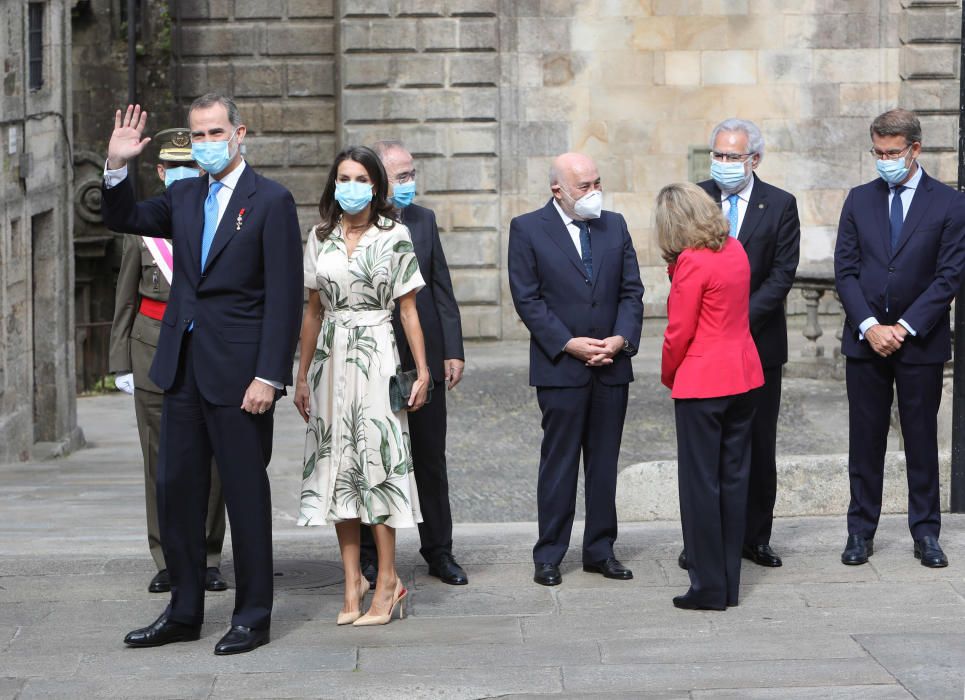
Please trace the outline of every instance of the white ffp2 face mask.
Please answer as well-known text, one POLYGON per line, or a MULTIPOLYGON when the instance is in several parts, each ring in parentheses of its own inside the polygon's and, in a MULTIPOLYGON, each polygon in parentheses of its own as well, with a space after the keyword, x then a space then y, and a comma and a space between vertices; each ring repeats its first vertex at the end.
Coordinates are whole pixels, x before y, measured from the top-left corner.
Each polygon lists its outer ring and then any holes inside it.
POLYGON ((601 216, 602 208, 602 192, 599 190, 592 190, 580 198, 574 200, 565 189, 561 187, 561 191, 573 202, 573 209, 575 214, 583 220, 596 219, 601 216))

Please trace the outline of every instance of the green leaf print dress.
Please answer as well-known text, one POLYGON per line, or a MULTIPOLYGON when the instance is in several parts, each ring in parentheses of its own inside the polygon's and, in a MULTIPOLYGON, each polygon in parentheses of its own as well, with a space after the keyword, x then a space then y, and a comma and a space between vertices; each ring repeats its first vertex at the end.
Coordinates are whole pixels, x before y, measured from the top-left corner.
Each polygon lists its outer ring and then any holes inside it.
POLYGON ((400 365, 391 320, 396 298, 424 286, 407 227, 396 222, 389 231, 373 226, 363 234, 350 258, 340 226, 321 242, 313 229, 309 234, 304 257, 304 285, 320 293, 323 317, 314 356, 307 375, 311 397, 303 466, 303 478, 298 524, 317 525, 359 518, 365 524, 385 524, 394 528, 412 527, 422 521, 414 476, 406 412, 392 413, 389 402, 388 382, 400 365))

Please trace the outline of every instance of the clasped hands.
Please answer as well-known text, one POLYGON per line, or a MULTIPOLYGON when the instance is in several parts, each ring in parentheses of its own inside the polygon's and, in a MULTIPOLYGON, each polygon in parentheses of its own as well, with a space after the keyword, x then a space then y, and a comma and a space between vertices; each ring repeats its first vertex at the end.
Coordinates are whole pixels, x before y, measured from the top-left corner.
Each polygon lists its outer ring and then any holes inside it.
POLYGON ((907 336, 909 331, 900 324, 890 325, 874 324, 864 333, 864 337, 875 352, 883 357, 888 357, 899 349, 907 336))
POLYGON ((613 364, 613 359, 624 347, 624 338, 620 336, 612 336, 604 339, 598 339, 587 337, 575 337, 569 340, 565 346, 564 351, 582 361, 589 367, 598 367, 613 364))

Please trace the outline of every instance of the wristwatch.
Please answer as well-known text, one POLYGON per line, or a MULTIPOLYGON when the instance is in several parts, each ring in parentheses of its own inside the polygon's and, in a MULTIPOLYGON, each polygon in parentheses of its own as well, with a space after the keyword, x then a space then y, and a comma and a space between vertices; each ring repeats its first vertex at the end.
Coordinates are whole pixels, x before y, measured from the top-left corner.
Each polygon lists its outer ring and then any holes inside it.
POLYGON ((623 346, 623 352, 631 357, 636 354, 637 348, 627 340, 625 338, 623 346))

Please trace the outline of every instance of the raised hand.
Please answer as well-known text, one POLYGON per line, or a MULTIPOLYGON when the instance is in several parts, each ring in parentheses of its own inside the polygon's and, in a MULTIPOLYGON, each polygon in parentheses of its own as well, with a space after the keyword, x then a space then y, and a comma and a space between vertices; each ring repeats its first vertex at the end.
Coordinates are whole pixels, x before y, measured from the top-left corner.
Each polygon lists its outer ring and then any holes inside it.
POLYGON ((148 113, 141 110, 140 105, 128 105, 126 112, 123 116, 121 110, 117 110, 115 114, 115 124, 108 147, 108 168, 113 170, 123 167, 127 164, 127 161, 139 155, 151 140, 150 138, 142 138, 146 123, 148 113))

